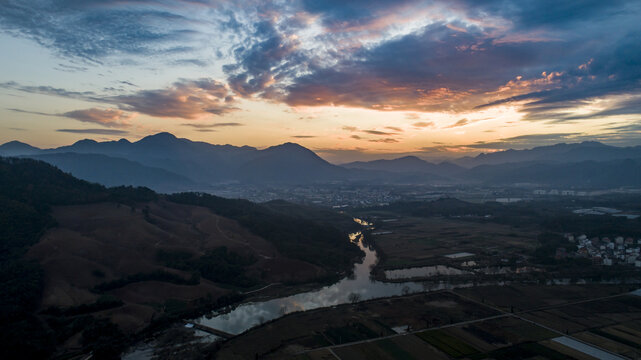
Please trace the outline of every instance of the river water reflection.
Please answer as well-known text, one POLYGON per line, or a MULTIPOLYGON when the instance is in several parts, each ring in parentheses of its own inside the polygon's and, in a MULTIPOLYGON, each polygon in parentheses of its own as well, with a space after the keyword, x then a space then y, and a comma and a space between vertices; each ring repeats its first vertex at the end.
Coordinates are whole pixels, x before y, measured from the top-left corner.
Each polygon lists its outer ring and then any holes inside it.
POLYGON ((365 253, 365 257, 361 263, 355 264, 353 276, 347 277, 332 285, 313 291, 270 300, 262 302, 246 303, 239 306, 230 312, 210 318, 202 317, 193 321, 233 334, 240 333, 263 322, 271 320, 292 312, 307 310, 347 303, 352 299, 364 300, 421 291, 437 290, 449 287, 446 283, 437 283, 431 284, 414 282, 390 283, 377 281, 370 278, 371 268, 377 263, 378 258, 375 250, 363 244, 363 235, 359 232, 350 234, 350 240, 357 244, 365 253))
MULTIPOLYGON (((363 236, 361 232, 350 234, 350 240, 359 246, 365 254, 362 262, 355 264, 352 276, 345 278, 334 284, 312 291, 260 302, 250 302, 240 305, 229 312, 212 316, 203 316, 192 321, 232 334, 238 334, 264 322, 275 319, 292 312, 308 310, 342 304, 358 299, 358 301, 418 292, 468 287, 479 285, 508 285, 510 281, 492 281, 485 283, 438 281, 440 282, 385 282, 377 281, 370 277, 371 268, 376 265, 378 258, 376 251, 363 243, 363 236)), ((154 344, 143 344, 123 357, 127 360, 149 359, 153 352, 154 344)), ((548 284, 562 285, 572 283, 570 279, 550 280, 548 284)), ((200 341, 213 341, 218 337, 210 335, 200 341)), ((612 283, 621 283, 617 279, 612 283)))

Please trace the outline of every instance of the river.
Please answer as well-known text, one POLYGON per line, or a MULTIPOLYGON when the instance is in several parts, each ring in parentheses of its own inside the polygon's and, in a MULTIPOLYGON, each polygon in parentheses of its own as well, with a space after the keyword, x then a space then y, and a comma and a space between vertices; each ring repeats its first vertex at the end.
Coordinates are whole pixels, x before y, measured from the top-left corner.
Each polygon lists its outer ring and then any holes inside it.
MULTIPOLYGON (((378 255, 374 249, 364 244, 362 232, 357 232, 349 235, 349 239, 360 247, 365 254, 361 262, 355 264, 353 274, 331 285, 316 290, 260 302, 248 302, 240 305, 229 312, 221 314, 206 315, 191 321, 232 334, 238 334, 264 322, 275 319, 292 312, 308 310, 364 300, 425 291, 432 291, 457 287, 464 287, 473 286, 473 283, 461 283, 453 284, 446 282, 398 282, 394 283, 377 281, 370 277, 371 270, 378 261, 378 255)), ((153 344, 141 344, 122 357, 126 360, 139 360, 152 358, 153 344)), ((207 336, 207 340, 216 340, 216 336, 207 336)))
MULTIPOLYGON (((495 281, 485 284, 476 284, 472 282, 449 282, 445 281, 433 282, 383 282, 375 280, 370 276, 371 271, 378 261, 378 255, 374 249, 364 244, 364 238, 361 232, 349 234, 349 239, 360 247, 365 254, 361 262, 354 265, 353 274, 331 285, 316 290, 259 302, 248 302, 240 305, 229 312, 220 314, 209 314, 190 321, 197 323, 235 335, 268 321, 278 318, 295 311, 302 311, 331 306, 357 301, 400 295, 418 292, 467 287, 478 285, 504 285, 509 282, 495 281)), ((124 356, 124 360, 141 360, 151 358, 153 351, 153 343, 140 345, 124 356)), ((559 281, 551 281, 550 284, 570 284, 570 279, 563 279, 559 281)), ((214 341, 218 337, 209 335, 200 339, 206 341, 214 341)))

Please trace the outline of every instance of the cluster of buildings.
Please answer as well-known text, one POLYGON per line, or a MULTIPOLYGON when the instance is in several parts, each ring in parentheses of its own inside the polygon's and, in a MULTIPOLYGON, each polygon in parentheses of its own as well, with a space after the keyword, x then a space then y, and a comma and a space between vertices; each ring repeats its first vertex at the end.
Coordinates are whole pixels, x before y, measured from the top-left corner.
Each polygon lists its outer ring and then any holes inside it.
POLYGON ((562 196, 587 196, 591 194, 587 191, 565 190, 552 189, 550 190, 538 189, 533 191, 533 194, 536 195, 543 196, 541 195, 562 196))
POLYGON ((326 184, 291 186, 257 186, 236 184, 227 186, 219 186, 210 192, 216 195, 229 198, 242 198, 257 202, 265 202, 280 199, 297 203, 314 204, 324 206, 339 208, 351 206, 361 206, 384 205, 401 200, 401 196, 392 188, 384 186, 359 186, 331 184, 326 184))
MULTIPOLYGON (((626 237, 618 236, 612 239, 605 237, 602 238, 596 237, 589 238, 585 235, 574 236, 573 234, 565 234, 567 240, 577 245, 577 250, 574 256, 582 257, 591 259, 595 265, 611 266, 615 264, 627 265, 641 267, 641 238, 636 240, 631 237, 626 237)), ((565 248, 558 248, 556 255, 557 258, 563 258, 571 255, 566 253, 565 248)))

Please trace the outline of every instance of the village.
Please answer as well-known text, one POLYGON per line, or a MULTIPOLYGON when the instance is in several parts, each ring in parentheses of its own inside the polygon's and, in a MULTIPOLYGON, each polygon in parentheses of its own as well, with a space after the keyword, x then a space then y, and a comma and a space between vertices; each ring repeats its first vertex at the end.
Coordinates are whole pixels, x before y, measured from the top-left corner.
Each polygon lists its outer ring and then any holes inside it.
POLYGON ((589 238, 584 234, 577 236, 570 234, 565 234, 566 239, 570 242, 576 244, 577 249, 574 254, 568 253, 566 249, 561 247, 557 249, 556 258, 561 259, 567 257, 580 257, 592 259, 593 264, 598 265, 610 266, 615 265, 626 265, 630 266, 641 267, 641 238, 636 240, 631 237, 618 236, 611 239, 608 237, 595 237, 589 238))

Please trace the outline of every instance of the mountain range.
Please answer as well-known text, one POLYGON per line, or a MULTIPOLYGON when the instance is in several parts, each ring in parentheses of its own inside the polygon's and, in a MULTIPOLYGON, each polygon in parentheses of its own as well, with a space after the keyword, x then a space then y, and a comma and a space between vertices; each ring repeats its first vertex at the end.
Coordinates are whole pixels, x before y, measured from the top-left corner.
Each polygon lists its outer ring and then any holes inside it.
POLYGON ((158 133, 134 142, 124 140, 99 142, 86 139, 67 146, 43 150, 15 140, 0 146, 0 157, 29 157, 47 162, 79 178, 109 186, 124 185, 145 186, 160 192, 203 190, 217 184, 305 184, 337 182, 404 184, 482 184, 508 185, 518 183, 527 183, 545 186, 604 187, 641 186, 641 146, 629 147, 615 147, 596 142, 587 142, 537 147, 525 150, 508 150, 457 159, 450 162, 432 163, 413 156, 408 156, 390 160, 359 161, 340 165, 330 164, 312 151, 296 143, 287 143, 260 150, 249 146, 217 145, 180 138, 168 133, 158 133))

